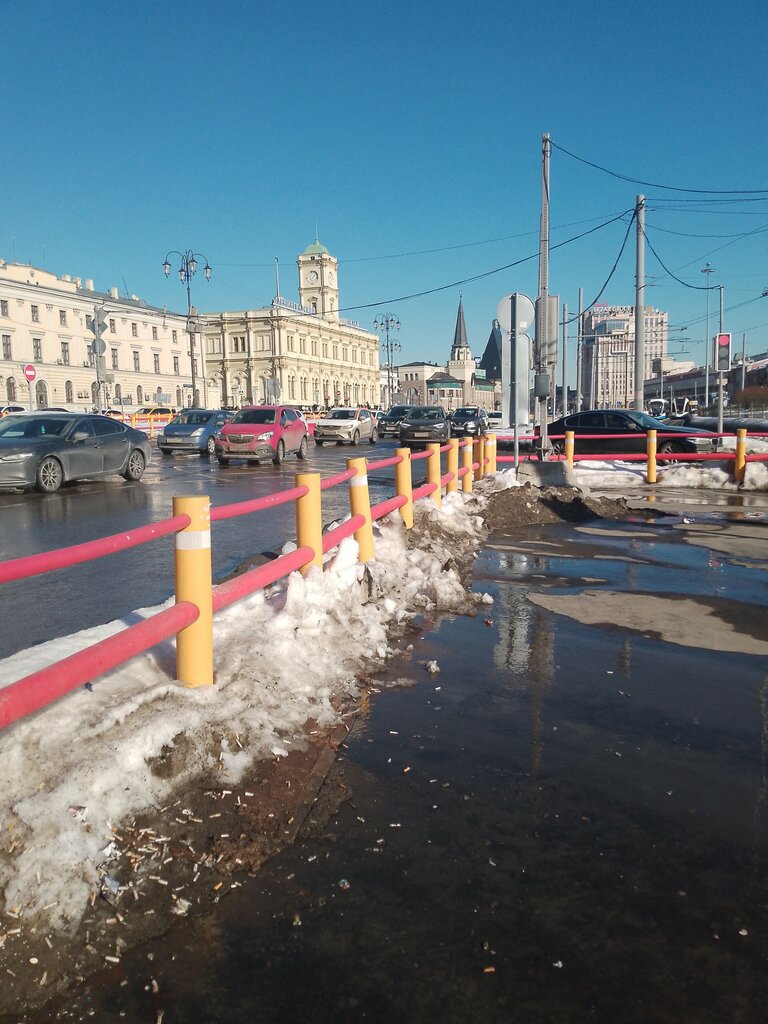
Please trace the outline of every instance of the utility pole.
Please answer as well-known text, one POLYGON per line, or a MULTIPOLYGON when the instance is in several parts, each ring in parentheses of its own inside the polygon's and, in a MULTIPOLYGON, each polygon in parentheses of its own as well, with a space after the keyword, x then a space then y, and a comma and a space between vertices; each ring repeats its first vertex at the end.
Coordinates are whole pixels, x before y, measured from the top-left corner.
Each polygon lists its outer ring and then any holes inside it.
POLYGON ((741 391, 743 392, 745 388, 745 358, 746 336, 746 332, 743 332, 742 337, 742 354, 741 377, 741 391))
MULTIPOLYGON (((718 433, 722 434, 723 428, 724 381, 724 375, 723 370, 718 367, 718 410, 717 429, 718 433)), ((724 287, 719 284, 719 333, 723 334, 724 312, 724 287)))
POLYGON ((711 340, 709 334, 709 294, 710 290, 709 277, 715 270, 708 261, 705 266, 701 271, 705 275, 706 287, 706 316, 705 339, 705 394, 704 398, 705 410, 709 407, 709 370, 711 358, 711 340))
POLYGON ((542 181, 539 260, 539 291, 536 320, 536 368, 534 393, 537 401, 537 417, 540 427, 541 450, 544 455, 548 449, 547 426, 547 401, 549 394, 549 384, 546 369, 546 357, 549 340, 548 266, 549 248, 550 165, 551 145, 549 133, 545 133, 542 138, 542 181))
POLYGON ((568 415, 567 386, 567 329, 568 309, 567 304, 563 303, 562 310, 562 416, 568 415))
POLYGON ((583 314, 583 288, 578 288, 578 319, 577 342, 576 371, 576 412, 580 412, 582 407, 582 388, 581 383, 582 365, 583 324, 582 326, 583 314))
POLYGON ((645 342, 644 297, 644 245, 645 199, 643 195, 638 195, 636 203, 636 292, 635 315, 634 405, 635 410, 642 411, 644 404, 645 342))

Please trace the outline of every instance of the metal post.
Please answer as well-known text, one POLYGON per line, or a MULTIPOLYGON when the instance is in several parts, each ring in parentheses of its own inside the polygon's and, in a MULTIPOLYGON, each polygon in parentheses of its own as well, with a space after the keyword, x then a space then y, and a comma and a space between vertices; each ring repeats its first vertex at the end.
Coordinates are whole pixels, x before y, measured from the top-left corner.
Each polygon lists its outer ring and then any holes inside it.
MULTIPOLYGON (((542 138, 542 182, 539 261, 539 309, 536 324, 537 350, 536 355, 537 373, 546 372, 546 365, 543 360, 548 344, 549 334, 548 311, 549 212, 550 200, 550 163, 551 145, 549 133, 545 133, 542 138)), ((547 429, 547 397, 537 397, 537 417, 539 421, 542 453, 546 453, 548 448, 547 429)))
MULTIPOLYGON (((723 429, 724 373, 718 366, 718 405, 717 432, 722 434, 723 429)), ((724 310, 724 289, 721 284, 719 287, 719 332, 723 334, 724 310)))
POLYGON ((705 266, 701 271, 705 275, 706 287, 706 315, 705 338, 705 391, 704 398, 705 412, 709 405, 709 370, 711 358, 711 340, 709 336, 709 277, 715 270, 708 261, 705 266))
POLYGON ((582 405, 582 384, 581 377, 582 373, 583 357, 582 347, 583 343, 583 288, 578 288, 578 318, 577 341, 576 368, 576 412, 581 411, 582 405))
POLYGON ((645 200, 643 195, 638 195, 636 206, 637 231, 636 242, 636 292, 635 315, 634 406, 636 410, 642 411, 644 394, 645 354, 644 288, 644 242, 645 200))
POLYGON ((742 335, 742 354, 741 377, 741 391, 744 391, 745 387, 745 357, 746 335, 746 331, 742 335))
POLYGON ((568 309, 567 304, 563 302, 562 311, 562 416, 568 415, 567 386, 567 331, 568 309))

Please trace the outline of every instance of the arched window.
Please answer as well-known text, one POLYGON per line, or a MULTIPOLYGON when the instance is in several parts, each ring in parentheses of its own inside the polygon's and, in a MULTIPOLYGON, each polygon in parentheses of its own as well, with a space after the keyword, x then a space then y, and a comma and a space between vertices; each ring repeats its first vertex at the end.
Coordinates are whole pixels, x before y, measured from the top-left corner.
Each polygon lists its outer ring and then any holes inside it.
POLYGON ((98 407, 99 393, 99 386, 96 382, 92 382, 91 387, 91 400, 94 407, 98 407))
POLYGON ((176 389, 176 404, 177 408, 182 407, 182 390, 179 386, 176 389))
POLYGON ((115 384, 115 404, 122 404, 122 389, 120 384, 115 384))
POLYGON ((303 376, 300 380, 300 384, 301 400, 305 404, 308 400, 308 383, 306 378, 303 376))
POLYGON ((296 397, 296 382, 295 377, 291 375, 288 380, 289 390, 289 399, 295 401, 296 397))
POLYGON ((137 405, 144 405, 144 400, 143 387, 139 384, 137 387, 137 405))
POLYGON ((35 389, 35 403, 37 408, 42 409, 48 408, 48 391, 47 386, 44 381, 41 380, 37 382, 35 389))
POLYGON ((74 393, 73 384, 71 380, 65 380, 65 403, 74 403, 74 393))
POLYGON ((17 402, 17 391, 15 379, 12 377, 8 377, 6 383, 6 391, 8 402, 17 402))

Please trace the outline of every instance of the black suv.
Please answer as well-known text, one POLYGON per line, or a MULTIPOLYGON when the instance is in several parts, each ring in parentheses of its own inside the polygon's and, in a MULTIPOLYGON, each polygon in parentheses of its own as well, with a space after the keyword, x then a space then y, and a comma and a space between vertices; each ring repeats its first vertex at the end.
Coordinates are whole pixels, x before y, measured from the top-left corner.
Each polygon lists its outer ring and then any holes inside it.
POLYGON ((467 406, 454 410, 449 417, 451 436, 478 436, 486 434, 489 429, 489 420, 486 410, 477 406, 467 406))
POLYGON ((400 423, 408 413, 411 407, 400 405, 391 407, 389 410, 378 418, 378 434, 380 438, 391 437, 399 438, 400 429, 400 423))

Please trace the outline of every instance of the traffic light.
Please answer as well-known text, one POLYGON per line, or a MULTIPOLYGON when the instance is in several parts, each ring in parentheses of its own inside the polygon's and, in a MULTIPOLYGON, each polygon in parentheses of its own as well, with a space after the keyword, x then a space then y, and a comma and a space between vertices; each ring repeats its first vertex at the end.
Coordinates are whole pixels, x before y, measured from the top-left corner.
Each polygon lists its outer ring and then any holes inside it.
POLYGON ((719 371, 729 371, 731 362, 730 350, 731 346, 731 333, 721 333, 716 335, 716 369, 719 371))

